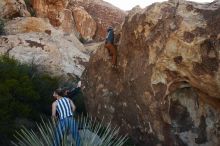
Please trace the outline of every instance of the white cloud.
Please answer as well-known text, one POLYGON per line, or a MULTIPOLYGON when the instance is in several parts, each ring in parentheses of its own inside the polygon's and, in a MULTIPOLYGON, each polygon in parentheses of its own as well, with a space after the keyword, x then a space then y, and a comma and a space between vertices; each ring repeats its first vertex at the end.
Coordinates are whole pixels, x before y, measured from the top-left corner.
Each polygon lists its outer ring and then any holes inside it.
MULTIPOLYGON (((136 6, 137 5, 141 6, 143 8, 155 2, 160 2, 165 1, 167 0, 103 0, 106 1, 124 10, 129 10, 136 6)), ((193 1, 201 3, 207 2, 211 2, 214 0, 190 0, 193 1)))

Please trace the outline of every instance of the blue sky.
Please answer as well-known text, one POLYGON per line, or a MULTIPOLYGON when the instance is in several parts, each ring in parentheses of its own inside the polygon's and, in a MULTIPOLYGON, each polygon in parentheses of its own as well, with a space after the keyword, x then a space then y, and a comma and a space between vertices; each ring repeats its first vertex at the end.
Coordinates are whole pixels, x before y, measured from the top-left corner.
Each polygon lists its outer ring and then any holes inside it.
MULTIPOLYGON (((167 0, 103 0, 106 1, 124 10, 129 10, 133 8, 134 6, 139 5, 143 8, 155 2, 160 2, 165 1, 167 0)), ((190 0, 193 1, 202 3, 207 2, 211 2, 214 0, 190 0)))

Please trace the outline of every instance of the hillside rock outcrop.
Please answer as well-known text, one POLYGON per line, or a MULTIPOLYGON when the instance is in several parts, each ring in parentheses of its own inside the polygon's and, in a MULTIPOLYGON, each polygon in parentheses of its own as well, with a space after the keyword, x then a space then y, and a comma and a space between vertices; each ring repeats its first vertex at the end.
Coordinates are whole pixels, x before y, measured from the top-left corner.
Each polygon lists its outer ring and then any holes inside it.
MULTIPOLYGON (((82 73, 85 67, 85 62, 88 62, 89 58, 89 54, 95 50, 93 44, 85 48, 79 40, 80 36, 87 40, 91 40, 96 37, 97 27, 97 23, 84 7, 82 7, 76 3, 73 5, 69 3, 69 0, 33 0, 28 5, 36 17, 30 17, 30 14, 27 10, 27 6, 23 0, 14 1, 12 0, 4 0, 0 2, 1 18, 6 19, 4 28, 5 36, 0 36, 0 54, 9 54, 9 56, 13 56, 22 62, 37 64, 41 70, 51 73, 53 75, 73 75, 81 76, 82 73)), ((97 3, 100 1, 93 1, 97 3)), ((85 5, 89 3, 86 1, 85 5)), ((119 15, 115 13, 114 15, 119 15)), ((90 0, 89 4, 91 4, 90 0)))
POLYGON ((122 26, 121 35, 117 48, 118 52, 118 69, 112 69, 107 55, 107 51, 102 44, 95 54, 91 57, 90 62, 83 76, 85 87, 84 92, 87 97, 86 102, 87 109, 92 115, 102 119, 103 116, 114 123, 121 126, 122 132, 129 134, 138 146, 190 146, 194 145, 213 146, 220 146, 220 69, 219 65, 220 61, 220 1, 215 1, 208 4, 200 4, 192 2, 182 1, 169 1, 162 3, 156 3, 144 9, 129 13, 122 26))
POLYGON ((37 17, 48 18, 53 26, 58 27, 62 24, 66 13, 64 13, 65 10, 69 2, 69 0, 33 0, 32 3, 34 9, 37 17))
MULTIPOLYGON (((105 38, 106 32, 107 27, 110 26, 116 27, 120 26, 123 21, 126 14, 124 11, 102 0, 70 0, 70 2, 68 8, 75 7, 79 7, 79 6, 83 7, 94 20, 95 20, 96 24, 97 27, 96 32, 94 39, 97 40, 102 40, 105 38)), ((80 28, 83 29, 89 29, 87 28, 80 28)), ((77 19, 80 20, 80 19, 81 18, 77 19)))
POLYGON ((30 16, 30 13, 29 13, 25 4, 24 0, 1 0, 0 3, 0 18, 9 19, 11 19, 17 17, 21 17, 30 16))
POLYGON ((39 33, 33 32, 31 33, 24 33, 13 35, 9 35, 0 37, 0 43, 1 45, 0 50, 0 54, 7 54, 11 57, 13 57, 23 63, 26 63, 36 65, 40 71, 46 72, 52 75, 56 76, 73 77, 77 76, 80 77, 85 68, 84 63, 88 62, 89 56, 84 53, 76 47, 75 43, 71 37, 72 36, 65 36, 61 33, 54 34, 51 36, 46 33, 39 33))
POLYGON ((33 0, 32 5, 37 17, 48 18, 51 24, 55 27, 62 28, 65 32, 69 33, 74 32, 78 32, 80 35, 76 34, 79 38, 81 37, 86 40, 94 39, 99 41, 104 39, 106 34, 106 28, 109 26, 119 27, 122 22, 125 16, 125 12, 115 7, 108 3, 101 0, 59 0, 33 0))
POLYGON ((75 45, 79 50, 84 51, 85 51, 85 49, 83 45, 77 38, 73 32, 71 33, 65 33, 68 32, 68 28, 71 29, 70 25, 69 27, 67 22, 66 25, 67 26, 62 28, 64 29, 57 29, 52 26, 49 22, 48 18, 27 17, 18 17, 18 18, 11 20, 6 23, 4 28, 6 35, 14 35, 22 33, 36 32, 37 33, 45 33, 49 35, 50 36, 56 35, 60 35, 60 37, 65 36, 70 36, 68 37, 64 37, 67 38, 72 41, 73 41, 75 45), (66 32, 65 30, 66 28, 66 32))
POLYGON ((19 17, 17 18, 7 22, 5 25, 5 33, 8 35, 15 35, 19 33, 39 32, 48 32, 46 33, 51 34, 53 30, 54 32, 55 30, 50 24, 47 18, 28 17, 19 17))
POLYGON ((85 49, 78 39, 74 33, 67 34, 61 30, 55 29, 49 22, 48 18, 24 17, 20 17, 9 21, 6 24, 5 30, 6 36, 0 36, 0 54, 7 54, 11 57, 13 57, 18 60, 25 63, 37 65, 39 71, 43 71, 55 76, 60 76, 71 77, 78 76, 80 77, 85 68, 85 63, 87 63, 90 57, 85 53, 85 49))
POLYGON ((83 7, 76 7, 72 9, 74 20, 76 27, 76 28, 79 32, 82 35, 80 36, 86 40, 92 40, 96 33, 97 28, 95 20, 91 17, 83 7))

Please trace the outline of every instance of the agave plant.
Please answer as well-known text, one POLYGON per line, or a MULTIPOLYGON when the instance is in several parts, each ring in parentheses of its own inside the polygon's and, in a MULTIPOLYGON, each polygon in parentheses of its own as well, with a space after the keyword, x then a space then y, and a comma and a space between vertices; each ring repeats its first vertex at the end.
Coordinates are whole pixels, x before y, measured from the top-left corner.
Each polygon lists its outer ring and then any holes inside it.
MULTIPOLYGON (((113 129, 110 122, 105 128, 103 125, 103 119, 100 123, 95 119, 91 118, 87 116, 85 117, 81 116, 78 120, 78 124, 80 128, 79 132, 81 140, 81 146, 120 146, 124 145, 127 140, 127 136, 120 136, 119 133, 119 128, 114 127, 113 129)), ((55 138, 55 124, 49 120, 45 121, 43 119, 41 124, 37 124, 37 130, 33 130, 23 127, 20 131, 16 132, 15 139, 16 137, 17 142, 13 141, 12 144, 15 146, 52 146, 55 138)), ((65 134, 63 137, 62 141, 61 146, 75 146, 75 142, 74 141, 69 134, 65 134)))

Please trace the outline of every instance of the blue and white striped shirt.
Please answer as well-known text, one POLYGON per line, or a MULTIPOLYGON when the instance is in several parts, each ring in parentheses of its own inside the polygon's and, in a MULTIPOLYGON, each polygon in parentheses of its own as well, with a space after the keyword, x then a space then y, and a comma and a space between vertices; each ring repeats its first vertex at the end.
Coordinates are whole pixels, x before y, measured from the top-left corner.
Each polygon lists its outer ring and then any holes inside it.
POLYGON ((71 116, 73 115, 69 99, 65 97, 64 97, 62 98, 61 98, 57 100, 56 99, 57 105, 57 111, 59 115, 59 118, 62 119, 67 118, 65 117, 71 116))

